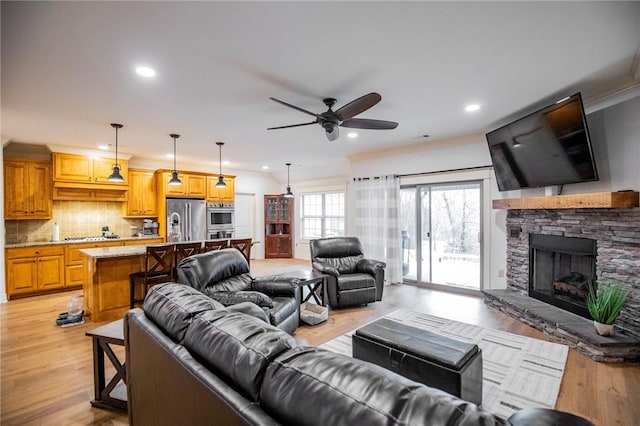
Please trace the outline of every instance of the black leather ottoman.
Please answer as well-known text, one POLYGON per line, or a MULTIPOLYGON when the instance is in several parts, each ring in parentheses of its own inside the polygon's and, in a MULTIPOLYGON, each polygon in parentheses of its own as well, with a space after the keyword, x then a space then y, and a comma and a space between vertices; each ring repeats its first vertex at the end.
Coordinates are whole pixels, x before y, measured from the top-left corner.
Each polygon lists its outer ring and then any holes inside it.
POLYGON ((395 372, 410 379, 445 391, 467 401, 480 405, 482 401, 482 354, 477 345, 460 341, 383 318, 358 329, 352 337, 353 357, 373 363, 395 372))

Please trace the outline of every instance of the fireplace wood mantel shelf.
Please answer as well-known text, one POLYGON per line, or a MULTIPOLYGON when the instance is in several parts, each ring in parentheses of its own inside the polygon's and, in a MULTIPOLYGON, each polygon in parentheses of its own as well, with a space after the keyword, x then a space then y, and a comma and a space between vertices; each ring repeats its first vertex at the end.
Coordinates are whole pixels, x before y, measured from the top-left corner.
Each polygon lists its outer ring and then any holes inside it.
POLYGON ((591 208, 631 208, 639 206, 639 193, 635 191, 620 191, 616 192, 606 192, 562 195, 507 199, 501 199, 493 200, 493 209, 568 209, 591 208))

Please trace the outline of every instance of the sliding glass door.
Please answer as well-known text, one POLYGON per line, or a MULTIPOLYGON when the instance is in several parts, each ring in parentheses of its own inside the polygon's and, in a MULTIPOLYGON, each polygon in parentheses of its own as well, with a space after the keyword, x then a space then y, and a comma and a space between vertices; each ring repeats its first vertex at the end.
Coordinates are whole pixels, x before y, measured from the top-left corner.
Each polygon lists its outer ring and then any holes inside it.
POLYGON ((448 285, 476 289, 480 289, 481 266, 480 257, 481 203, 480 182, 464 182, 460 183, 421 185, 401 188, 401 214, 403 258, 403 274, 405 281, 448 285))

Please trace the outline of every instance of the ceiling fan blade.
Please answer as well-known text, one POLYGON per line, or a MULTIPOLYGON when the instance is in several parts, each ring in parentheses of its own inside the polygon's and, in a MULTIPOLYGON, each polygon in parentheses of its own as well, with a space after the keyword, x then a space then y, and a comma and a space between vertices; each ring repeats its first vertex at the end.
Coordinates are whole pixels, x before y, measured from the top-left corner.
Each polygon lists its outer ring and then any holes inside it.
POLYGON ((334 141, 338 139, 339 137, 339 128, 336 124, 335 126, 333 126, 331 130, 326 130, 325 132, 328 140, 330 141, 334 141))
POLYGON ((296 106, 277 99, 272 97, 268 98, 270 99, 285 106, 292 108, 304 113, 311 115, 318 118, 318 114, 311 112, 296 106))
POLYGON ((357 99, 343 106, 336 111, 335 110, 335 115, 342 121, 347 120, 367 110, 377 104, 381 99, 381 95, 377 93, 372 92, 357 99))
POLYGON ((311 121, 313 122, 304 123, 289 125, 274 127, 268 128, 267 130, 281 129, 286 128, 296 127, 310 125, 315 124, 318 122, 316 121, 311 121))
POLYGON ((362 119, 354 118, 342 122, 340 125, 342 127, 363 129, 384 130, 391 129, 395 129, 398 125, 398 123, 389 121, 370 119, 362 119))

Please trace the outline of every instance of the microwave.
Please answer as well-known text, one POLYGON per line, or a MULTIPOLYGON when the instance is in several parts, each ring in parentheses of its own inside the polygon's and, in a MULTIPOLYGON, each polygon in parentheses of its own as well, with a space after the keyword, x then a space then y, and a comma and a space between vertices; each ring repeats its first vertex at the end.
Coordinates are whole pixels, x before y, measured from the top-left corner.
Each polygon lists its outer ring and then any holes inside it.
POLYGON ((209 230, 215 229, 234 228, 234 205, 231 203, 207 203, 207 226, 209 230))

